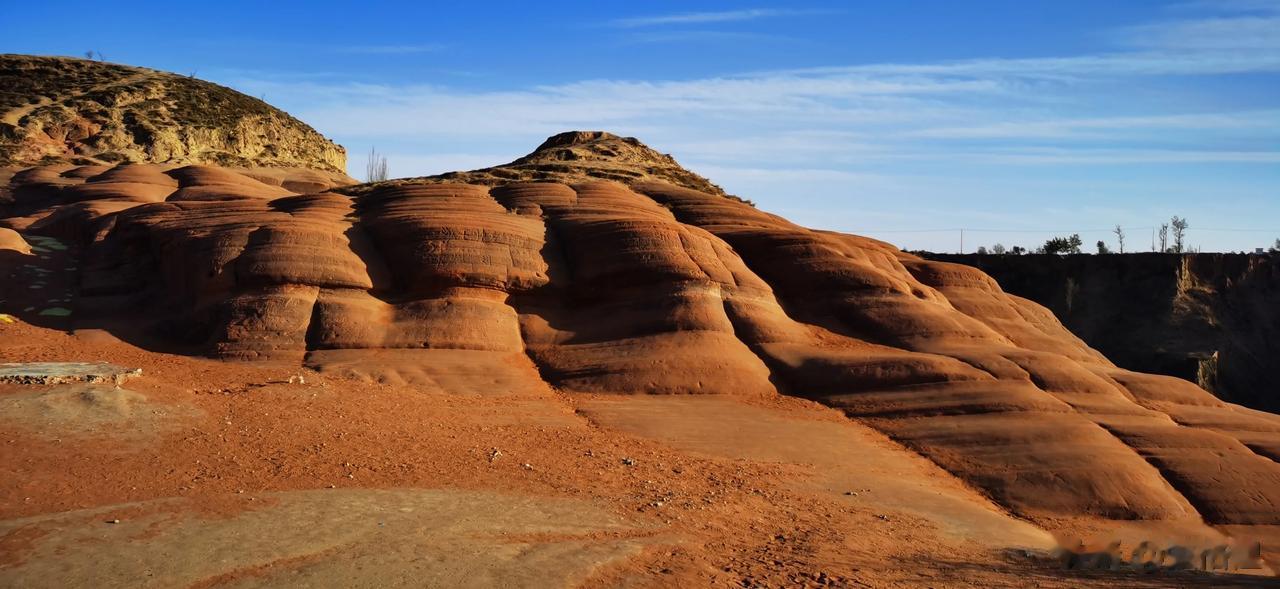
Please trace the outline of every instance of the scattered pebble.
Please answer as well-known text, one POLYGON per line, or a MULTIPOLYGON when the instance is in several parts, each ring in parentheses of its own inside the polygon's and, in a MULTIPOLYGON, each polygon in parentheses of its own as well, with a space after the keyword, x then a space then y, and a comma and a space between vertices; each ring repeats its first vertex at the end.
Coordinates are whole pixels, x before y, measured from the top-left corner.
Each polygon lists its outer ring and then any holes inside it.
POLYGON ((629 466, 633 466, 637 463, 636 462, 635 460, 629 457, 624 457, 621 461, 624 465, 629 466))

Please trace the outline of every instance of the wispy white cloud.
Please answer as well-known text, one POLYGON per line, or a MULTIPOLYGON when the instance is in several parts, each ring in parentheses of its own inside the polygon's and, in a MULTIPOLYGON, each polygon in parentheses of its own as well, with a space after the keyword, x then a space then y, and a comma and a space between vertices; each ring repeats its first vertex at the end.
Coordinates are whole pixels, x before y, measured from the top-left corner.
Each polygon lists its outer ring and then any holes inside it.
POLYGON ((803 130, 835 126, 880 128, 964 120, 962 113, 969 108, 943 99, 969 93, 1000 92, 986 83, 913 81, 903 82, 837 78, 779 78, 715 79, 659 83, 616 81, 595 81, 514 91, 470 92, 435 86, 389 86, 364 84, 282 83, 260 80, 238 80, 233 85, 249 93, 274 95, 286 109, 327 133, 343 136, 419 139, 455 136, 500 138, 523 135, 531 138, 573 128, 605 128, 650 137, 675 135, 685 140, 702 135, 701 139, 714 139, 726 130, 735 138, 748 128, 769 136, 778 129, 803 130), (663 129, 682 128, 673 134, 663 129))
MULTIPOLYGON (((732 142, 754 134, 752 142, 775 144, 779 134, 789 133, 796 152, 806 149, 794 140, 796 132, 819 131, 859 135, 862 146, 911 139, 1121 137, 1170 130, 1234 131, 1246 136, 1278 132, 1280 116, 1276 110, 1224 113, 1200 112, 1122 116, 1074 116, 1059 104, 1091 83, 1120 76, 1105 68, 1089 69, 1074 61, 1068 68, 1057 60, 1042 59, 911 65, 889 64, 803 70, 677 81, 596 80, 507 91, 466 91, 438 86, 396 86, 365 84, 284 83, 249 79, 235 83, 251 92, 290 97, 303 105, 297 114, 330 133, 359 136, 421 137, 445 135, 482 136, 534 135, 581 127, 644 130, 684 127, 676 140, 691 146, 710 141, 732 142), (1027 82, 1026 77, 1068 71, 1077 79, 1027 82)), ((848 151, 853 145, 811 135, 805 138, 814 149, 836 148, 848 151)), ((1247 67, 1264 67, 1261 57, 1253 56, 1247 67)), ((1236 70, 1232 67, 1211 69, 1213 73, 1236 70)))
POLYGON ((1136 131, 1147 130, 1163 132, 1178 130, 1225 130, 1248 135, 1252 132, 1275 133, 1280 127, 1280 110, 1260 110, 1223 113, 1204 113, 1157 116, 1131 116, 1042 120, 1002 121, 980 126, 942 127, 927 128, 908 132, 907 136, 919 138, 950 139, 988 139, 1043 138, 1057 139, 1080 138, 1093 139, 1129 135, 1136 131))
POLYGON ((1241 51, 1280 49, 1280 12, 1274 14, 1191 19, 1145 24, 1121 29, 1113 35, 1117 41, 1137 47, 1165 50, 1185 51, 1190 50, 1241 51))
POLYGON ((1093 148, 1049 148, 1037 147, 988 151, 972 151, 953 155, 959 161, 997 165, 1004 164, 1029 165, 1101 165, 1106 166, 1140 164, 1195 164, 1218 163, 1271 164, 1280 163, 1280 151, 1274 150, 1243 151, 1239 150, 1181 150, 1146 148, 1109 149, 1093 148))
POLYGON ((1280 52, 1273 47, 1266 51, 1245 52, 1237 51, 1205 51, 1203 47, 1190 47, 1186 50, 1142 51, 1063 57, 1031 58, 993 58, 930 63, 893 63, 795 69, 777 73, 820 75, 844 74, 990 77, 1013 79, 1050 80, 1067 81, 1108 76, 1206 75, 1280 71, 1280 52))
POLYGON ((1171 12, 1206 12, 1215 14, 1232 13, 1280 13, 1280 0, 1189 0, 1173 4, 1168 7, 1171 12))
POLYGON ((373 45, 351 46, 335 46, 330 48, 333 52, 338 53, 367 55, 385 55, 416 54, 436 52, 442 50, 445 46, 437 44, 408 44, 404 45, 373 45))
POLYGON ((772 34, 738 31, 696 30, 681 29, 675 30, 640 31, 629 34, 622 38, 623 42, 634 43, 702 43, 745 42, 749 41, 764 42, 791 42, 791 38, 784 36, 772 34))
POLYGON ((669 25, 683 25, 734 22, 799 15, 814 14, 814 11, 810 11, 779 9, 740 9, 723 11, 691 12, 623 18, 610 21, 613 26, 626 28, 647 27, 669 25))

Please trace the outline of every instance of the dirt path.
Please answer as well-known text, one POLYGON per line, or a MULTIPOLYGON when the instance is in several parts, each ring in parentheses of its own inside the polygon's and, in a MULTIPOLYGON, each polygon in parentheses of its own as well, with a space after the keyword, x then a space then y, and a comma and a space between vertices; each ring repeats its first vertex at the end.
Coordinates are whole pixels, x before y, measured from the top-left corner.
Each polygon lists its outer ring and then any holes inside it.
POLYGON ((313 586, 418 587, 427 578, 434 587, 534 587, 575 585, 596 568, 637 553, 650 534, 591 502, 514 496, 494 493, 432 490, 361 490, 341 489, 239 496, 229 511, 212 513, 184 500, 160 500, 15 520, 0 524, 0 537, 30 539, 25 543, 11 540, 6 548, 0 583, 12 587, 234 587, 313 586), (60 556, 70 549, 76 553, 74 560, 60 556))

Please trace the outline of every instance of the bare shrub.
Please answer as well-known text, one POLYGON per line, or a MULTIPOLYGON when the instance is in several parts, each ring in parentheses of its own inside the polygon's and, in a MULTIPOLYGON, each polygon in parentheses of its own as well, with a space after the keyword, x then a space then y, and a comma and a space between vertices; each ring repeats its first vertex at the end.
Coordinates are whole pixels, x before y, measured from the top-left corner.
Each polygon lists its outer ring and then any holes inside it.
POLYGON ((386 157, 378 153, 375 148, 371 148, 366 165, 366 182, 380 182, 388 179, 388 166, 386 157))

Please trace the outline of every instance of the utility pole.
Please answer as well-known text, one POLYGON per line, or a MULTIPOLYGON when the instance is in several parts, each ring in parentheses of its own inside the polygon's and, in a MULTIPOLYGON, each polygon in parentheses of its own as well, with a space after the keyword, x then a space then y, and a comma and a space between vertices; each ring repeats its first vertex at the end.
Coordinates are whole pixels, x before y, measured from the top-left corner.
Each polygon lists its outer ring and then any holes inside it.
POLYGON ((960 254, 964 254, 964 230, 960 228, 960 254))

